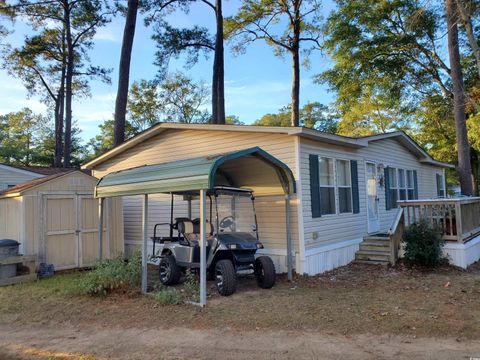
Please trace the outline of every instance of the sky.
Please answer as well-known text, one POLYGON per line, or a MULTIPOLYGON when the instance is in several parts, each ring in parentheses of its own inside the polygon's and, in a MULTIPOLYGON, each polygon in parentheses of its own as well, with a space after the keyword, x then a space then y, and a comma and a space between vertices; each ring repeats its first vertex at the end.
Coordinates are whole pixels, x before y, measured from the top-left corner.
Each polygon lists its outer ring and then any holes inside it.
MULTIPOLYGON (((225 97, 226 115, 237 115, 241 121, 247 124, 252 123, 266 113, 274 113, 290 103, 291 79, 291 62, 289 56, 284 59, 275 56, 272 48, 260 41, 249 46, 245 54, 234 56, 230 50, 229 43, 225 44, 225 97)), ((86 141, 99 133, 98 126, 106 120, 113 119, 118 73, 118 66, 124 23, 124 17, 115 17, 107 26, 99 29, 95 37, 95 44, 89 55, 93 64, 111 69, 111 85, 95 81, 90 82, 92 97, 74 100, 73 109, 74 118, 81 130, 81 137, 86 141)), ((153 29, 145 27, 141 16, 137 22, 131 65, 130 82, 142 79, 152 80, 159 69, 154 65, 155 45, 151 37, 153 29)), ((46 113, 46 108, 36 96, 29 98, 22 82, 8 74, 5 70, 0 69, 0 114, 4 114, 28 107, 38 113, 46 113)), ((313 76, 329 68, 331 64, 326 56, 316 51, 311 57, 310 69, 301 68, 300 105, 313 101, 329 104, 334 98, 334 94, 330 93, 326 87, 313 83, 313 76)), ((168 16, 168 20, 172 25, 180 27, 190 27, 196 24, 211 28, 214 23, 214 13, 206 6, 200 3, 193 6, 189 14, 178 12, 168 16)), ((211 82, 213 55, 207 58, 201 57, 199 63, 186 70, 182 59, 169 63, 169 71, 181 70, 197 81, 204 81, 208 86, 211 82)), ((20 46, 25 36, 33 33, 24 23, 17 21, 14 25, 8 24, 15 31, 7 40, 15 46, 20 46)), ((224 1, 224 16, 233 15, 239 4, 238 0, 224 1)), ((333 7, 331 0, 323 3, 323 13, 326 17, 333 7)))

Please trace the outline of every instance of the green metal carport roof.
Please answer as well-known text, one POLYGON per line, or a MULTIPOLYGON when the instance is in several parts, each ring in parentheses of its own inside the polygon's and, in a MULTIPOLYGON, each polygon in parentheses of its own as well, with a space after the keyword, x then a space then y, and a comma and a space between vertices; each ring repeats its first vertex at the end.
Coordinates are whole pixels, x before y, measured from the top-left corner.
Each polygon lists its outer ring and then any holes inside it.
POLYGON ((216 174, 221 173, 220 167, 228 161, 244 158, 253 158, 258 159, 274 168, 285 193, 295 193, 295 182, 293 174, 288 166, 259 147, 254 147, 238 151, 194 158, 153 165, 145 165, 108 174, 100 179, 95 189, 95 197, 108 197, 138 195, 153 193, 177 193, 205 189, 210 189, 216 186, 216 174))

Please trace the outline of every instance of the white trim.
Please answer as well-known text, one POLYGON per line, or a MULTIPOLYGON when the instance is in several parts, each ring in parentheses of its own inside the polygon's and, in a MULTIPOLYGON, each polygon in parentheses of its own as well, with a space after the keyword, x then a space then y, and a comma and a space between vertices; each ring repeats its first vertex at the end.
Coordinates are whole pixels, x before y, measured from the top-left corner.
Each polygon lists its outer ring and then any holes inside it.
POLYGON ((299 248, 299 261, 296 265, 297 273, 303 274, 305 271, 305 232, 304 225, 303 202, 303 192, 301 172, 301 142, 300 138, 296 137, 294 142, 295 148, 295 162, 296 172, 297 180, 296 178, 297 214, 297 220, 299 248))
POLYGON ((40 174, 36 172, 22 169, 19 169, 15 167, 4 164, 0 164, 0 169, 4 169, 10 171, 26 175, 30 175, 35 178, 40 178, 48 176, 46 175, 40 174))
POLYGON ((19 200, 21 201, 20 205, 21 218, 20 231, 20 237, 19 241, 20 243, 19 250, 20 254, 21 254, 25 255, 26 243, 25 245, 26 238, 25 234, 26 218, 26 209, 24 200, 23 198, 19 200))
POLYGON ((307 249, 306 252, 306 256, 310 256, 318 254, 327 251, 335 250, 354 245, 359 244, 363 241, 363 238, 358 238, 360 239, 347 240, 319 246, 311 249, 307 249))

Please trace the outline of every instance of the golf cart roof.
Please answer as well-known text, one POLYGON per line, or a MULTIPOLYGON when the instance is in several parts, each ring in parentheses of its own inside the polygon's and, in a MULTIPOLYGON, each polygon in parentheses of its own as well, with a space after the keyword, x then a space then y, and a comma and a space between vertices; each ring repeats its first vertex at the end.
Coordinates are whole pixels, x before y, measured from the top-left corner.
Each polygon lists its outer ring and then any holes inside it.
POLYGON ((95 189, 95 196, 102 198, 118 196, 140 195, 152 193, 197 194, 199 190, 211 190, 219 186, 240 191, 253 192, 257 195, 277 195, 295 192, 295 179, 289 167, 279 160, 258 147, 220 154, 199 157, 152 165, 146 165, 107 174, 99 180, 95 189))

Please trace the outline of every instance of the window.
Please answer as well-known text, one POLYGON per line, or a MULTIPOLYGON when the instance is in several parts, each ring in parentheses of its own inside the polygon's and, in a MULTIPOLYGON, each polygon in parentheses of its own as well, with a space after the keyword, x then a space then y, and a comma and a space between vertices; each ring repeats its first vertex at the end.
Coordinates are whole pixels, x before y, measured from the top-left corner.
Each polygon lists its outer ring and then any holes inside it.
POLYGON ((351 175, 351 171, 350 162, 345 160, 336 160, 336 166, 337 184, 339 204, 339 213, 348 213, 352 212, 352 192, 351 175))
POLYGON ((319 181, 320 188, 321 210, 322 215, 332 214, 336 214, 335 199, 335 190, 334 167, 334 162, 332 158, 320 157, 319 160, 319 174, 320 172, 319 181))
POLYGON ((7 185, 7 189, 9 189, 14 187, 17 185, 7 185))
POLYGON ((397 168, 390 168, 392 167, 388 168, 389 182, 389 186, 387 191, 389 191, 389 195, 391 200, 392 208, 396 208, 397 207, 398 195, 398 181, 396 172, 397 168))
POLYGON ((412 170, 408 170, 406 171, 407 183, 407 196, 408 200, 412 200, 415 198, 414 181, 414 174, 412 170))
POLYGON ((398 169, 397 171, 398 179, 398 183, 399 195, 398 196, 399 200, 406 200, 407 198, 406 180, 405 177, 405 170, 401 169, 398 169))
POLYGON ((415 171, 413 170, 400 169, 388 167, 388 171, 389 183, 387 187, 388 195, 390 198, 390 205, 391 206, 387 205, 387 210, 391 208, 397 208, 397 200, 411 200, 415 199, 416 195, 415 188, 415 171))
POLYGON ((437 172, 436 176, 437 190, 437 196, 442 198, 446 197, 445 185, 444 176, 443 174, 438 174, 437 172))

